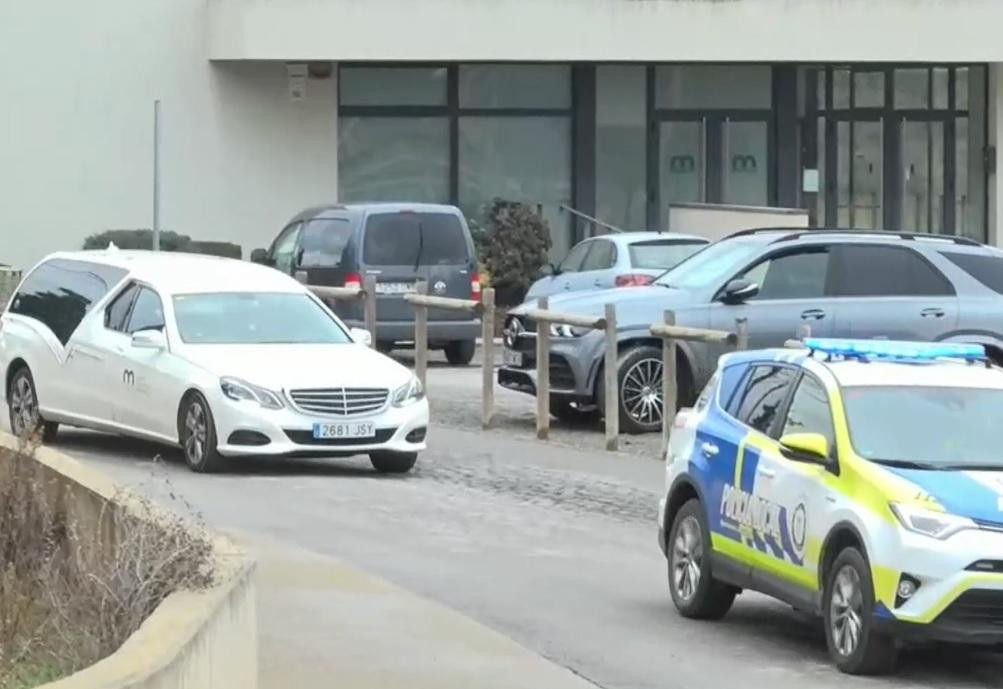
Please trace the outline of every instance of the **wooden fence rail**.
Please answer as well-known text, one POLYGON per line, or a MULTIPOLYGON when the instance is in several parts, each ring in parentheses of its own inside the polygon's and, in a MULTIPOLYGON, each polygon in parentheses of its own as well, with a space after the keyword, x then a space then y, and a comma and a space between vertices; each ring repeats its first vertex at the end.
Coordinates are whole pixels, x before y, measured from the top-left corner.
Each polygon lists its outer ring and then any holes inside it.
MULTIPOLYGON (((370 346, 375 348, 377 343, 376 300, 375 276, 365 276, 362 288, 353 288, 312 285, 306 285, 308 289, 322 299, 337 301, 358 302, 363 303, 364 319, 364 328, 370 333, 370 346)), ((305 283, 306 277, 305 271, 296 274, 298 281, 305 283)))

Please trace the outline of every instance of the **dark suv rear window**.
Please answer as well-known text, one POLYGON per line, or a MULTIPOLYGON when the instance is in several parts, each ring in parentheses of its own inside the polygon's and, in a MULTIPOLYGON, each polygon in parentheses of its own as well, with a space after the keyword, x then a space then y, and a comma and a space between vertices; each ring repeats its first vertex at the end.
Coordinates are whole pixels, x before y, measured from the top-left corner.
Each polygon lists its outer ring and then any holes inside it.
POLYGON ((27 277, 12 301, 10 312, 32 318, 46 325, 64 346, 95 302, 99 300, 118 282, 125 277, 126 272, 116 268, 78 261, 56 259, 40 265, 27 277))
POLYGON ((467 243, 463 228, 458 217, 448 213, 404 213, 377 213, 368 217, 365 226, 363 260, 368 265, 404 266, 413 265, 459 265, 467 263, 469 259, 467 243))
POLYGON ((1003 258, 996 255, 942 252, 945 257, 988 288, 1003 295, 1003 258))
POLYGON ((300 246, 302 253, 299 264, 303 268, 316 267, 320 268, 329 267, 338 267, 342 262, 344 253, 352 238, 353 232, 353 224, 348 218, 318 218, 306 222, 303 227, 300 238, 300 246))

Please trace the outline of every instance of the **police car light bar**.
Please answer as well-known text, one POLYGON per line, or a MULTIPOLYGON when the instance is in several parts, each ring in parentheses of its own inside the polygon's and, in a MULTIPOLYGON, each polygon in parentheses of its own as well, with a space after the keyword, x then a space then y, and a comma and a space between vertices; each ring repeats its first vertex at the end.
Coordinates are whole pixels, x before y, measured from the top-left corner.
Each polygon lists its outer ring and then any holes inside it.
POLYGON ((928 360, 946 358, 969 360, 983 360, 987 357, 983 345, 968 344, 912 342, 908 341, 836 339, 824 338, 805 338, 804 347, 816 352, 847 357, 865 357, 910 360, 928 360))

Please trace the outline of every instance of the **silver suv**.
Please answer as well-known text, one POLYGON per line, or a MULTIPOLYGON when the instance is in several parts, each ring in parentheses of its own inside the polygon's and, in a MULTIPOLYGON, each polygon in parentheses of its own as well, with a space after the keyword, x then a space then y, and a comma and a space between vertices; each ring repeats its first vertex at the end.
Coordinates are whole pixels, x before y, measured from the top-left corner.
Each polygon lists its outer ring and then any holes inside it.
MULTIPOLYGON (((814 336, 969 342, 984 344, 992 359, 1003 364, 1003 252, 962 237, 882 232, 765 229, 737 233, 702 250, 648 286, 588 292, 555 297, 549 301, 551 310, 600 317, 607 302, 617 306, 621 429, 633 433, 656 431, 661 425, 661 342, 649 336, 649 324, 663 321, 664 310, 674 310, 677 324, 732 331, 736 318, 748 318, 751 348, 778 346, 795 335, 800 325, 808 323, 814 336)), ((551 376, 551 409, 557 417, 568 417, 602 407, 603 334, 599 332, 562 327, 552 330, 551 376)), ((521 315, 537 304, 529 302, 512 311, 505 325, 505 364, 498 373, 501 386, 535 395, 535 324, 521 315)), ((689 404, 711 375, 724 346, 682 342, 678 350, 679 404, 689 404)))

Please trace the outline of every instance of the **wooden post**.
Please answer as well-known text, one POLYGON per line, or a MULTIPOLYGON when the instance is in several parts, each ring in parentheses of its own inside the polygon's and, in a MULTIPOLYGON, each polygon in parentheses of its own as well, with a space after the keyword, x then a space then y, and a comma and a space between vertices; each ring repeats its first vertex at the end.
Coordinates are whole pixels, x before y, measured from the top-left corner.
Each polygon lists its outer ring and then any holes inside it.
POLYGON ((737 338, 736 351, 743 351, 748 350, 749 346, 748 319, 744 317, 736 318, 735 322, 737 338))
POLYGON ((372 275, 367 275, 364 279, 363 283, 364 295, 363 299, 364 317, 364 327, 371 333, 371 347, 376 348, 377 342, 376 303, 377 298, 376 293, 376 277, 372 275))
POLYGON ((483 343, 482 380, 482 428, 486 429, 490 427, 493 415, 494 395, 494 327, 495 305, 495 290, 487 287, 482 294, 482 339, 483 343))
POLYGON ((811 327, 808 323, 804 323, 799 326, 797 330, 797 339, 802 340, 811 337, 811 327))
POLYGON ((606 450, 615 452, 618 448, 619 424, 619 393, 617 360, 618 356, 618 349, 616 311, 614 304, 605 304, 605 430, 606 450))
MULTIPOLYGON (((675 341, 671 339, 663 339, 663 376, 662 387, 663 413, 662 454, 663 460, 667 451, 671 428, 675 420, 677 399, 676 362, 676 350, 675 341)), ((669 325, 675 325, 675 316, 673 311, 667 309, 664 314, 664 324, 669 325)))
MULTIPOLYGON (((550 417, 549 343, 550 337, 549 324, 542 321, 536 321, 537 340, 536 344, 537 372, 537 435, 539 439, 545 440, 549 437, 550 417)), ((548 310, 549 300, 545 295, 538 300, 538 308, 543 311, 548 310)))
MULTIPOLYGON (((414 305, 415 311, 415 372, 424 388, 426 385, 426 375, 428 355, 428 310, 426 306, 419 304, 414 305)), ((427 295, 428 289, 427 281, 422 280, 417 282, 416 289, 418 294, 427 295)))

